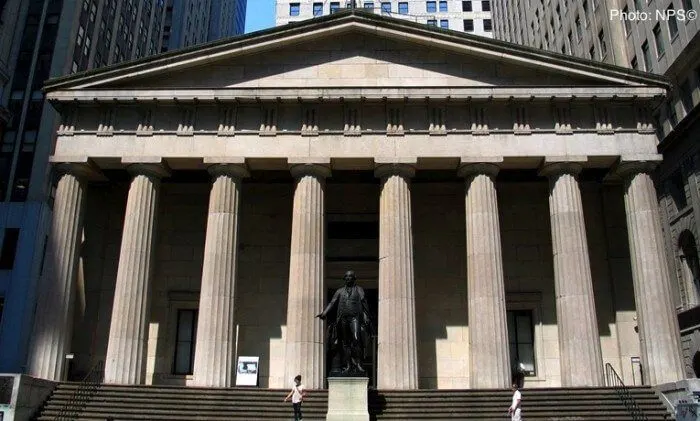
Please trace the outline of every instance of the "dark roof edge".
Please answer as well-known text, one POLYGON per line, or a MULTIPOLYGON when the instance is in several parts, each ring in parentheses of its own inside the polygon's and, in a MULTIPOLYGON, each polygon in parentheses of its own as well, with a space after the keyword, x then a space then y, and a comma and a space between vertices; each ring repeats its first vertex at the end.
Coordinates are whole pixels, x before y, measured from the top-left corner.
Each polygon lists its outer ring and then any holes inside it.
POLYGON ((43 85, 46 92, 90 82, 98 81, 103 77, 114 77, 143 69, 155 64, 162 66, 174 63, 182 59, 217 53, 222 50, 250 45, 286 34, 293 35, 342 23, 355 21, 373 24, 380 27, 396 29, 407 29, 439 39, 465 42, 475 46, 545 62, 552 62, 580 70, 585 70, 638 83, 654 85, 669 89, 671 85, 669 79, 663 76, 600 62, 570 56, 491 38, 433 27, 401 19, 378 15, 361 9, 348 9, 332 14, 255 32, 235 37, 215 41, 169 52, 154 55, 135 60, 50 79, 43 85))

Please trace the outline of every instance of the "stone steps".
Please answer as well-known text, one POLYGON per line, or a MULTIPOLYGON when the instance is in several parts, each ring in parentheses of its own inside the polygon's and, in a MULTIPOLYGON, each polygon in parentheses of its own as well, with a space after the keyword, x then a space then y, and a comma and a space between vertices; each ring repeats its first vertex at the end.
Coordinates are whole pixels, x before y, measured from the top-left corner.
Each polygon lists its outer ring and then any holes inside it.
MULTIPOLYGON (((197 420, 206 421, 235 420, 287 420, 292 418, 291 404, 281 402, 289 391, 281 389, 232 388, 226 389, 167 386, 131 386, 101 385, 94 390, 83 393, 77 402, 74 411, 63 416, 62 420, 103 421, 111 418, 118 421, 137 420, 197 420)), ((512 393, 506 390, 447 390, 377 391, 372 390, 369 394, 371 420, 462 420, 501 421, 508 419, 506 413, 512 393)), ((523 391, 523 413, 526 420, 614 421, 631 419, 614 390, 606 388, 550 388, 546 389, 528 389, 523 391)), ((60 383, 34 420, 41 421, 54 420, 73 397, 78 387, 78 383, 60 383)), ((631 393, 650 421, 668 420, 665 408, 653 390, 647 387, 631 388, 631 393)), ((327 409, 327 390, 311 390, 303 406, 304 420, 324 420, 327 409)))

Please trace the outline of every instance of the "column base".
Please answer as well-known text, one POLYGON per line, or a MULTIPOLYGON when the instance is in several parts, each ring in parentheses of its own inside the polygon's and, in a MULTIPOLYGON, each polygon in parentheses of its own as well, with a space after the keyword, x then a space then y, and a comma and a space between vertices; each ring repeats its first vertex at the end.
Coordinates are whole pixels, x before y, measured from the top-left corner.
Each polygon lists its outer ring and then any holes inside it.
POLYGON ((369 379, 366 377, 328 377, 329 388, 328 397, 328 412, 326 417, 326 421, 369 421, 368 400, 368 393, 367 388, 369 379))

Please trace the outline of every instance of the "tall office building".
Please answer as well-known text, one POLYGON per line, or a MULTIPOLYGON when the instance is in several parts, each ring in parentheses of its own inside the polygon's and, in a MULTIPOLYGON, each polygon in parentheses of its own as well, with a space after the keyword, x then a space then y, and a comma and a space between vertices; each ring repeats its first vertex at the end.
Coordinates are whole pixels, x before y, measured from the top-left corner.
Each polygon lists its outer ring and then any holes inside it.
MULTIPOLYGON (((170 49, 196 44, 242 32, 245 8, 245 0, 9 0, 4 3, 0 28, 0 83, 3 87, 0 102, 0 128, 3 132, 0 150, 0 310, 0 372, 22 372, 31 327, 36 294, 35 285, 42 269, 52 204, 48 162, 59 123, 56 112, 45 103, 42 87, 46 79, 136 59, 170 49), (183 35, 183 42, 173 42, 173 33, 183 35), (183 16, 182 21, 173 21, 172 16, 183 16)), ((73 123, 68 119, 61 123, 67 127, 73 123)))
MULTIPOLYGON (((381 1, 355 0, 355 7, 373 11, 375 13, 454 30, 462 31, 492 38, 491 0, 469 0, 465 1, 457 0, 399 0, 381 1)), ((352 0, 340 0, 336 1, 322 0, 276 0, 276 22, 277 26, 325 15, 344 8, 351 7, 352 0)))
POLYGON ((198 44, 204 42, 244 33, 245 16, 247 0, 170 0, 166 13, 162 51, 171 50, 198 44))
POLYGON ((677 281, 672 284, 683 341, 686 377, 700 377, 700 263, 696 242, 700 232, 697 226, 700 215, 700 181, 696 176, 700 171, 700 153, 697 140, 700 129, 700 25, 697 19, 698 0, 581 0, 572 2, 564 0, 494 0, 494 36, 499 39, 630 68, 665 75, 672 83, 673 87, 654 112, 659 140, 658 150, 665 157, 657 172, 660 207, 669 259, 669 268, 677 281))

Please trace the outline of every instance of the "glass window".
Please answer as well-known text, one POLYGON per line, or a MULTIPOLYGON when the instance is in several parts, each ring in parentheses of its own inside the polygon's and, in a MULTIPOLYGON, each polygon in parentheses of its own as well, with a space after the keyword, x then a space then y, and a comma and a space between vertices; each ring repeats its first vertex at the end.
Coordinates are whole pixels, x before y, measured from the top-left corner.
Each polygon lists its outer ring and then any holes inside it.
POLYGON ((508 333, 510 349, 510 354, 513 366, 519 368, 527 376, 536 376, 536 371, 534 341, 534 326, 533 322, 532 311, 525 310, 519 311, 508 311, 507 315, 508 333))
MULTIPOLYGON (((628 36, 631 34, 631 24, 630 19, 624 19, 624 25, 625 35, 628 36)), ((629 12, 627 6, 625 6, 622 11, 623 15, 627 16, 629 12)))
POLYGON ((663 42, 662 35, 659 22, 653 27, 653 32, 655 44, 657 54, 657 58, 664 54, 664 47, 663 42))
POLYGON ((693 107, 692 92, 690 85, 690 80, 686 79, 680 86, 679 88, 681 99, 686 115, 691 111, 693 107))
POLYGON ((382 14, 390 14, 391 12, 391 3, 389 2, 382 2, 381 4, 381 8, 382 14))
POLYGON ((364 2, 364 5, 363 5, 365 9, 374 9, 374 3, 372 2, 364 2))
POLYGON ((435 19, 428 19, 427 21, 427 25, 430 26, 437 26, 437 20, 435 19))
POLYGON ((490 1, 488 0, 483 0, 481 1, 482 11, 490 11, 491 9, 490 5, 490 1))
POLYGON ((635 10, 638 11, 642 11, 642 7, 641 2, 640 0, 634 0, 635 10))
POLYGON ((473 19, 466 19, 463 21, 464 25, 464 31, 467 32, 473 32, 474 30, 474 23, 473 19))
POLYGON ((446 29, 450 28, 449 27, 449 21, 446 19, 441 19, 440 22, 440 27, 446 29))
POLYGON ((291 16, 299 16, 300 8, 300 4, 298 3, 290 3, 290 7, 289 14, 291 16))
POLYGON ((630 63, 632 69, 638 70, 638 63, 637 58, 638 57, 634 56, 631 61, 631 65, 630 63))
POLYGON ((592 59, 596 59, 595 50, 595 46, 591 46, 591 48, 589 50, 589 57, 592 59))
POLYGON ((323 3, 313 3, 313 16, 321 16, 323 13, 323 3))
POLYGON ((675 14, 673 14, 673 3, 668 7, 666 16, 669 16, 667 21, 669 34, 669 39, 672 40, 678 35, 678 26, 675 14))
POLYGON ((340 3, 338 2, 331 2, 330 5, 330 12, 333 13, 337 12, 338 11, 340 7, 340 3))
POLYGON ((194 358, 197 321, 197 310, 185 309, 178 310, 177 319, 176 345, 174 359, 173 370, 173 374, 192 374, 194 358))
POLYGON ((684 9, 686 12, 686 13, 691 10, 694 10, 692 4, 692 0, 683 0, 684 8, 684 9))
POLYGON ((398 6, 398 10, 399 14, 408 14, 409 9, 408 8, 408 3, 406 2, 399 2, 398 6))
POLYGON ((442 0, 440 1, 439 2, 439 11, 442 12, 446 12, 448 11, 448 7, 447 2, 448 1, 442 0))
POLYGON ((641 47, 643 55, 644 63, 645 67, 644 70, 651 72, 653 69, 648 41, 646 40, 645 40, 641 47))
POLYGON ((434 1, 427 1, 426 4, 426 11, 431 13, 435 13, 437 11, 436 2, 434 1))
POLYGON ((462 2, 462 8, 463 12, 471 12, 472 10, 472 2, 469 0, 462 2))
POLYGON ((672 128, 676 126, 678 123, 678 121, 675 107, 672 105, 666 107, 666 111, 667 117, 670 123, 672 128))
POLYGON ((483 24, 484 31, 488 32, 492 31, 492 20, 490 19, 484 19, 483 24))
POLYGON ((600 46, 601 50, 601 56, 602 58, 606 56, 607 52, 607 45, 605 40, 604 31, 600 29, 598 36, 600 46))
POLYGON ((0 269, 5 270, 9 270, 13 269, 17 248, 19 236, 20 228, 6 228, 4 234, 2 245, 2 249, 0 252, 0 269))
POLYGON ((684 179, 680 170, 677 170, 669 177, 668 182, 668 186, 669 192, 677 210, 683 210, 687 205, 687 199, 686 195, 684 179))
POLYGON ((82 45, 84 34, 85 34, 85 30, 82 25, 80 25, 78 30, 76 42, 77 45, 80 46, 82 45))

